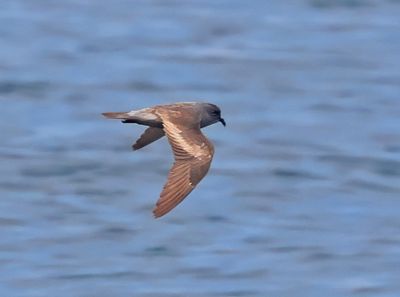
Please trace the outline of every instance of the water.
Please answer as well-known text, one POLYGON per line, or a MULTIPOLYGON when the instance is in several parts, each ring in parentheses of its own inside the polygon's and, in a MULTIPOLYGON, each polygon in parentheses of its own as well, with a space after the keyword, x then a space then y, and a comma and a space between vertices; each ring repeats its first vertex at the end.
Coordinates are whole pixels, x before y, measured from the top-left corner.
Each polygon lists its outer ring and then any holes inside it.
POLYGON ((400 103, 399 99, 400 65, 400 1, 324 0, 300 1, 94 1, 2 0, 0 4, 0 132, 0 295, 9 297, 40 296, 189 296, 280 296, 400 296, 400 182, 400 103), (203 99, 219 105, 229 126, 214 125, 204 131, 215 144, 216 153, 210 174, 183 203, 166 217, 156 221, 150 215, 172 161, 167 142, 163 140, 137 152, 131 152, 130 146, 142 131, 142 127, 104 120, 99 114, 105 111, 123 111, 162 103, 203 99))

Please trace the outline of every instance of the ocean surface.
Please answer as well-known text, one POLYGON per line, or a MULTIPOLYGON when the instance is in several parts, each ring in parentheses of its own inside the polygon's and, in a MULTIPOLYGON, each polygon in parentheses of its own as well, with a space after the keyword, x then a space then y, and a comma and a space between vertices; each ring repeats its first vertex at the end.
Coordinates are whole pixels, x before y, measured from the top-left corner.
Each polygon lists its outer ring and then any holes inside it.
POLYGON ((111 296, 180 297, 238 296, 249 297, 332 297, 355 296, 400 297, 400 0, 256 0, 250 1, 228 0, 96 0, 0 0, 0 297, 106 297, 111 296), (144 128, 104 119, 100 114, 106 111, 123 111, 178 101, 209 101, 220 106, 228 127, 217 124, 203 130, 215 145, 216 153, 209 174, 182 204, 164 218, 154 220, 151 212, 164 183, 173 158, 166 139, 135 152, 130 147, 144 128))

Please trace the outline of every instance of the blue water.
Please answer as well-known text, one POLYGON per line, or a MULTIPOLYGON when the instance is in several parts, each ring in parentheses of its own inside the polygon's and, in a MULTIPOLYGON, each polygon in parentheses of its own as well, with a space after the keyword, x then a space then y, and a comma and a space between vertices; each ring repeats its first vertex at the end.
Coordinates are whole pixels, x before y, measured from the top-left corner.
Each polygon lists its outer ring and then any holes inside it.
POLYGON ((49 296, 129 296, 162 297, 244 296, 248 297, 323 296, 400 296, 400 18, 400 1, 388 0, 208 1, 183 0, 167 1, 2 0, 0 6, 0 297, 49 296), (166 217, 154 221, 151 211, 164 183, 173 158, 165 139, 134 153, 130 147, 144 127, 105 120, 99 114, 105 111, 122 111, 170 102, 195 100, 208 101, 219 105, 228 126, 215 125, 203 130, 215 144, 216 154, 209 174, 184 202, 166 217))

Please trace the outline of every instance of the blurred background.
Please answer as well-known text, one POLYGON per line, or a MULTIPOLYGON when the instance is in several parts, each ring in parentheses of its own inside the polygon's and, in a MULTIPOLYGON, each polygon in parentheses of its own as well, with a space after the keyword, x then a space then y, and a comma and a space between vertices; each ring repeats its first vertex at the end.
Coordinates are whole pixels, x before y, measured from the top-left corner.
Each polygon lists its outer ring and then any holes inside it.
POLYGON ((228 0, 96 0, 0 0, 0 296, 11 297, 38 296, 125 296, 166 297, 235 296, 257 297, 274 296, 400 296, 400 97, 400 0, 256 0, 250 1, 228 0), (228 127, 214 125, 203 130, 217 147, 211 172, 183 203, 164 218, 154 221, 151 213, 172 162, 172 155, 165 139, 136 152, 131 152, 131 145, 142 132, 144 127, 106 120, 99 113, 107 111, 125 111, 173 101, 210 101, 220 106, 228 127))

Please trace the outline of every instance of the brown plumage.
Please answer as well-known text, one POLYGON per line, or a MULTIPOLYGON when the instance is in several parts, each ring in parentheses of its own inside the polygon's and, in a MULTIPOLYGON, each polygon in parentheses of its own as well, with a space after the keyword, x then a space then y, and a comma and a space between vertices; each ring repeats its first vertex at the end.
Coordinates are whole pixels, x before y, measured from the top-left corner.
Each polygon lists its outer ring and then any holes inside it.
POLYGON ((132 146, 133 150, 137 150, 161 138, 166 134, 162 128, 152 127, 148 127, 144 132, 139 138, 132 146))
POLYGON ((218 107, 212 104, 195 102, 193 103, 179 103, 167 105, 162 105, 135 111, 124 113, 104 113, 103 115, 109 118, 120 119, 125 123, 136 123, 149 126, 132 147, 135 151, 153 142, 166 135, 171 146, 174 155, 175 161, 168 175, 168 178, 153 211, 154 217, 161 217, 178 205, 196 186, 208 172, 213 157, 214 151, 213 145, 202 133, 200 129, 219 121, 225 125, 225 121, 221 117, 220 111, 218 107))

